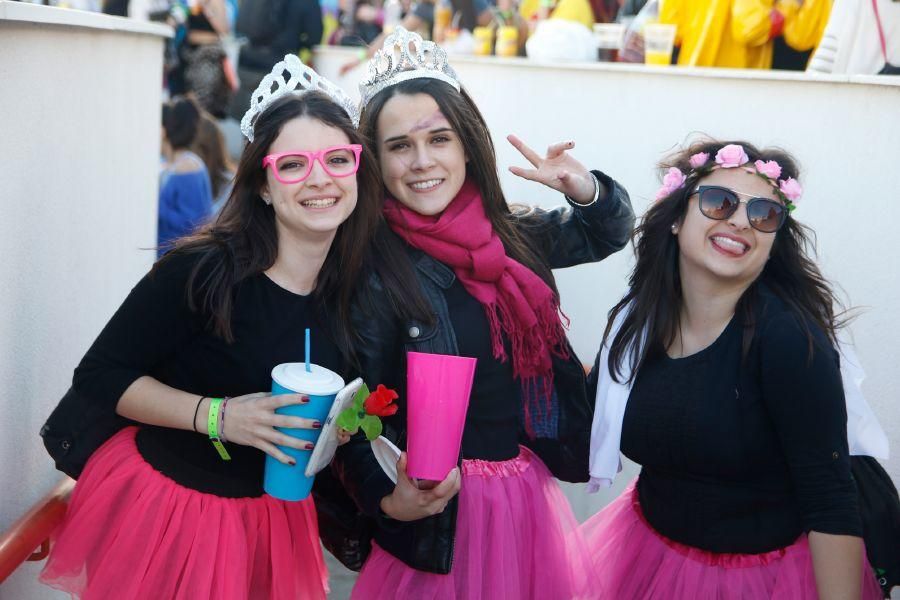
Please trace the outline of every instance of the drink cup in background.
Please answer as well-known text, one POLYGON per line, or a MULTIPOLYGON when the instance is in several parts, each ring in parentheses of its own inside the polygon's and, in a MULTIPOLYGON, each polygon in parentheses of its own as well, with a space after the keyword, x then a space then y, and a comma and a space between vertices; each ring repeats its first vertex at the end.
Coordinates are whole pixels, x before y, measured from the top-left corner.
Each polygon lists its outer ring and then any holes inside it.
POLYGON ((446 31, 451 27, 453 15, 453 8, 450 0, 441 0, 436 3, 434 11, 434 22, 432 38, 436 43, 444 43, 446 31))
POLYGON ((466 415, 477 361, 473 358, 447 355, 407 352, 407 450, 408 454, 407 475, 421 480, 440 481, 457 465, 466 415))
POLYGON ((513 57, 518 55, 518 28, 514 26, 504 26, 498 28, 495 49, 495 54, 498 56, 513 57))
POLYGON ((617 60, 617 55, 622 46, 625 32, 625 25, 618 23, 595 23, 593 26, 594 37, 596 41, 598 49, 598 60, 602 62, 613 62, 617 60))
POLYGON ((676 26, 669 24, 646 24, 643 29, 645 60, 645 64, 652 65, 670 65, 673 51, 676 32, 676 26))
POLYGON ((472 33, 475 40, 475 44, 474 55, 487 56, 492 54, 494 43, 494 31, 490 27, 482 26, 478 26, 473 29, 472 33))
MULTIPOLYGON (((344 386, 344 381, 339 375, 321 366, 310 364, 310 371, 306 371, 306 363, 284 363, 275 367, 272 372, 272 395, 295 393, 303 394, 309 397, 308 403, 285 406, 276 410, 276 413, 306 418, 324 422, 335 399, 336 395, 344 386)), ((306 477, 304 472, 310 456, 310 451, 279 446, 279 449, 296 460, 296 466, 285 465, 267 454, 265 464, 264 489, 269 495, 279 499, 294 501, 305 499, 311 491, 314 477, 306 477)), ((291 429, 277 428, 282 432, 288 435, 315 443, 319 439, 320 429, 291 429)))

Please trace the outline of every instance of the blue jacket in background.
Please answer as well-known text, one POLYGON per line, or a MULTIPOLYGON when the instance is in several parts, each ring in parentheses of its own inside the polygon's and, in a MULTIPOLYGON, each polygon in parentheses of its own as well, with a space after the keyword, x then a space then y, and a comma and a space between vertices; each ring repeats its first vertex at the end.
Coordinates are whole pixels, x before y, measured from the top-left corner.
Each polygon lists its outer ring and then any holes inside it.
POLYGON ((158 224, 157 257, 165 253, 177 239, 189 233, 208 219, 212 213, 212 191, 208 172, 201 162, 200 170, 181 173, 166 171, 161 175, 158 211, 158 224))

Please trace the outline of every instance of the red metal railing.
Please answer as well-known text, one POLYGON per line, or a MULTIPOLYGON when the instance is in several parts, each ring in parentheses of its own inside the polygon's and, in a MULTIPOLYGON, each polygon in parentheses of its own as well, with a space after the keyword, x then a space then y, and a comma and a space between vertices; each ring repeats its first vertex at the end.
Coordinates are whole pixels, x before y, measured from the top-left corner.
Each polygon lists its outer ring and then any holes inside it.
POLYGON ((0 537, 0 584, 24 562, 43 560, 49 553, 49 539, 52 532, 63 520, 66 510, 68 499, 76 482, 68 477, 60 481, 53 490, 37 503, 5 532, 0 537))

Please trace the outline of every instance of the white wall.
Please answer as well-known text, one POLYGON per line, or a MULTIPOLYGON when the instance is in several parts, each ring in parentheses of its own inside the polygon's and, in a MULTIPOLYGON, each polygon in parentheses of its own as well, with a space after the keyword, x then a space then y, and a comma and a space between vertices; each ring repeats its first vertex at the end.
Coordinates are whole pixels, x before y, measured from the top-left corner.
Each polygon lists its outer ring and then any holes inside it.
MULTIPOLYGON (((168 28, 75 11, 0 1, 0 341, 0 526, 3 531, 60 479, 37 434, 47 415, 68 387, 75 365, 131 287, 153 263, 155 242, 163 40, 168 28)), ((26 564, 0 587, 0 598, 12 600, 60 597, 35 583, 38 565, 26 564)))
MULTIPOLYGON (((155 238, 161 58, 163 28, 121 19, 0 1, 0 363, 0 416, 0 529, 4 529, 58 480, 36 432, 65 389, 78 360, 133 284, 152 263, 155 238)), ((892 224, 899 216, 900 173, 894 165, 900 151, 900 86, 874 84, 875 79, 807 81, 802 76, 674 70, 616 66, 540 67, 524 61, 460 59, 453 62, 494 131, 504 185, 511 199, 554 206, 557 196, 505 173, 506 166, 525 163, 503 139, 506 133, 517 133, 536 149, 569 137, 577 141, 576 155, 588 165, 607 171, 629 188, 638 214, 644 210, 658 185, 652 166, 660 154, 696 131, 784 146, 796 153, 804 165, 806 194, 797 216, 819 231, 823 270, 845 288, 853 304, 868 307, 853 327, 869 376, 864 389, 890 435, 896 452, 887 467, 900 482, 900 411, 891 403, 898 390, 895 367, 900 325, 890 306, 900 292, 892 252, 892 224)), ((593 358, 608 308, 622 292, 630 261, 627 250, 600 264, 559 273, 565 309, 573 319, 572 338, 584 362, 593 358)), ((34 584, 37 568, 27 564, 0 588, 2 600, 57 597, 34 584)), ((359 70, 340 80, 336 69, 356 53, 330 48, 317 54, 321 72, 350 87, 359 79, 359 70)), ((582 518, 606 502, 613 492, 590 498, 574 487, 568 492, 582 518)))
MULTIPOLYGON (((900 84, 873 77, 810 79, 804 74, 611 65, 540 66, 523 59, 451 58, 451 62, 487 120, 494 137, 503 185, 510 200, 552 206, 561 202, 555 193, 507 173, 508 165, 528 166, 504 138, 513 132, 541 153, 552 142, 575 139, 574 155, 591 168, 601 168, 627 187, 637 214, 643 214, 660 183, 653 168, 660 156, 698 131, 722 138, 745 139, 760 145, 780 145, 795 154, 801 162, 805 192, 795 216, 818 232, 821 269, 845 290, 852 305, 865 308, 852 328, 867 375, 864 391, 890 437, 894 453, 885 466, 900 484, 900 408, 897 404, 900 383, 896 366, 900 344, 900 319, 893 308, 900 293, 894 231, 900 212, 900 84)), ((597 265, 582 266, 557 273, 565 312, 573 319, 570 336, 583 362, 594 359, 608 310, 623 293, 631 262, 630 248, 597 265)), ((315 58, 318 71, 354 92, 364 70, 358 68, 341 79, 337 68, 355 55, 352 51, 321 47, 315 58)), ((591 498, 573 486, 568 492, 580 517, 584 518, 611 499, 624 482, 613 491, 591 498)))

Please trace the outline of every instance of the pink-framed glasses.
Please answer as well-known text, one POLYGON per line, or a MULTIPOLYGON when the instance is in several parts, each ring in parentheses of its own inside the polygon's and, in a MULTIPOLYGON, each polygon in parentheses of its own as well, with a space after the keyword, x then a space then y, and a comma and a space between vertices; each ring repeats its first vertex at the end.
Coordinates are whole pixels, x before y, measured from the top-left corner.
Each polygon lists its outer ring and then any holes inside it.
POLYGON ((358 171, 362 149, 360 144, 350 144, 330 147, 315 151, 303 151, 297 150, 264 156, 262 164, 263 168, 272 167, 273 173, 276 179, 283 184, 291 184, 298 183, 309 177, 314 162, 319 161, 326 173, 334 177, 346 177, 354 174, 358 171))

